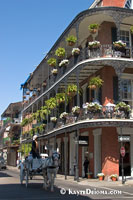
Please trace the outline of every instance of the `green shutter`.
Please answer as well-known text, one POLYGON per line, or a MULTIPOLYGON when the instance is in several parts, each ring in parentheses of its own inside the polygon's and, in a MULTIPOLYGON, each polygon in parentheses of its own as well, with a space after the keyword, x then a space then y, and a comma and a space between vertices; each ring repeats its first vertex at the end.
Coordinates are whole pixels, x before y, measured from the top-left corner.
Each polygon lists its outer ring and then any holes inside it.
POLYGON ((117 31, 116 27, 112 27, 111 29, 112 35, 112 43, 116 41, 117 41, 117 31))
POLYGON ((113 95, 114 103, 117 103, 118 101, 118 78, 119 77, 115 76, 113 78, 113 95))

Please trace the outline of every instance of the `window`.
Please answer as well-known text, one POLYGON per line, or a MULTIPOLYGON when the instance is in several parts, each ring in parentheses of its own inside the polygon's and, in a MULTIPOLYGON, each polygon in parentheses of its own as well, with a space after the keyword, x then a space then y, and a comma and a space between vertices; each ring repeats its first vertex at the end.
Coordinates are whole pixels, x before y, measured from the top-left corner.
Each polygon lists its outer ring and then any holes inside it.
POLYGON ((127 0, 125 4, 125 8, 131 8, 132 0, 127 0))
POLYGON ((131 80, 123 79, 121 83, 122 85, 121 91, 122 93, 122 99, 125 100, 131 100, 132 96, 131 98, 131 80))
POLYGON ((126 43, 126 46, 129 47, 130 45, 129 32, 129 31, 120 30, 120 40, 121 40, 126 43))

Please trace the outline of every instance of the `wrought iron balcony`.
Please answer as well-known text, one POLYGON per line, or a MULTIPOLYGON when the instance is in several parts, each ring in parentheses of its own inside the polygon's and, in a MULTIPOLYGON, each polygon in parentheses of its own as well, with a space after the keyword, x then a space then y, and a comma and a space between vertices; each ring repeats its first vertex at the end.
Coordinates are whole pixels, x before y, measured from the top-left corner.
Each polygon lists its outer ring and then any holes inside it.
POLYGON ((133 49, 132 47, 128 47, 121 49, 116 48, 112 45, 110 44, 106 44, 108 45, 101 45, 101 46, 97 48, 93 48, 85 47, 84 49, 80 49, 80 53, 78 56, 74 56, 70 55, 68 59, 69 59, 69 65, 68 63, 67 67, 57 67, 58 71, 57 75, 53 75, 50 70, 50 66, 49 68, 49 72, 48 79, 44 82, 46 82, 46 86, 44 87, 42 86, 41 90, 38 92, 36 92, 36 96, 33 96, 23 104, 25 109, 29 104, 33 104, 31 103, 36 101, 36 99, 37 99, 51 87, 52 87, 55 82, 56 82, 61 78, 68 72, 73 69, 75 65, 82 61, 89 59, 93 60, 93 58, 95 63, 95 58, 99 58, 97 59, 104 58, 113 58, 113 61, 115 58, 119 59, 124 58, 129 59, 133 59, 133 49))

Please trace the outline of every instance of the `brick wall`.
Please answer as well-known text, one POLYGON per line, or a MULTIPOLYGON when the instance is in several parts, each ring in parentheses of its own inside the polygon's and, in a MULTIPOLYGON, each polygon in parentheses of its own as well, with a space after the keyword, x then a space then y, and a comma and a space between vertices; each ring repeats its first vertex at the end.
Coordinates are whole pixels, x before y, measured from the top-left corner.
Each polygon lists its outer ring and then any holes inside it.
POLYGON ((103 6, 111 6, 120 7, 124 7, 125 3, 125 0, 103 0, 103 6))
POLYGON ((105 175, 118 174, 119 176, 119 152, 118 139, 118 135, 116 131, 116 128, 110 127, 111 128, 104 127, 102 130, 102 161, 102 171, 105 175))

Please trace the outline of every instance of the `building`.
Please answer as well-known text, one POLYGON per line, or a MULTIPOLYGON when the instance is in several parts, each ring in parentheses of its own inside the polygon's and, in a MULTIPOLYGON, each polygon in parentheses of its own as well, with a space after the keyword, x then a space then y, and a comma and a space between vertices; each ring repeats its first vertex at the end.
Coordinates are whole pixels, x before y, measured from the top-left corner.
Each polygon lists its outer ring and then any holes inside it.
POLYGON ((110 1, 104 0, 96 0, 90 8, 78 14, 57 40, 46 56, 22 86, 23 90, 23 97, 24 107, 22 113, 23 117, 22 146, 30 144, 32 136, 37 133, 40 146, 40 152, 45 152, 45 147, 58 148, 61 155, 59 172, 71 175, 75 174, 78 180, 78 176, 84 176, 84 171, 83 164, 86 155, 90 159, 89 170, 93 175, 93 177, 97 177, 97 173, 103 172, 107 178, 112 174, 117 174, 121 177, 122 163, 122 158, 120 152, 121 145, 125 147, 126 154, 123 160, 124 164, 124 172, 126 176, 133 176, 133 82, 133 56, 132 52, 133 40, 133 36, 131 31, 133 24, 133 16, 132 1, 127 1, 123 0, 119 1, 115 0, 110 1), (103 84, 95 90, 90 87, 90 80, 95 77, 101 79, 103 84), (75 36, 77 40, 74 46, 69 46, 66 40, 67 36, 75 36), (93 101, 100 103, 99 113, 91 109, 92 104, 85 104, 93 101), (57 52, 58 47, 65 48, 60 49, 63 53, 65 49, 64 59, 68 60, 64 61, 57 52), (75 115, 71 112, 74 106, 80 106, 79 114, 75 115), (87 27, 91 25, 98 25, 98 29, 91 32, 87 27), (49 66, 50 62, 49 58, 54 58, 52 64, 57 64, 53 68, 49 66), (60 113, 67 112, 68 114, 66 118, 60 118, 60 113), (74 49, 78 55, 74 55, 74 49), (121 108, 121 105, 125 106, 127 108, 121 108), (51 119, 51 117, 57 117, 57 122, 55 118, 51 119), (64 62, 68 65, 63 67, 64 62))
POLYGON ((7 164, 12 166, 16 166, 16 164, 18 157, 18 153, 20 141, 21 127, 20 122, 21 124, 21 118, 22 102, 14 102, 16 103, 11 103, 2 114, 1 116, 2 126, 0 132, 0 137, 1 147, 0 151, 1 151, 4 157, 7 161, 7 164))

